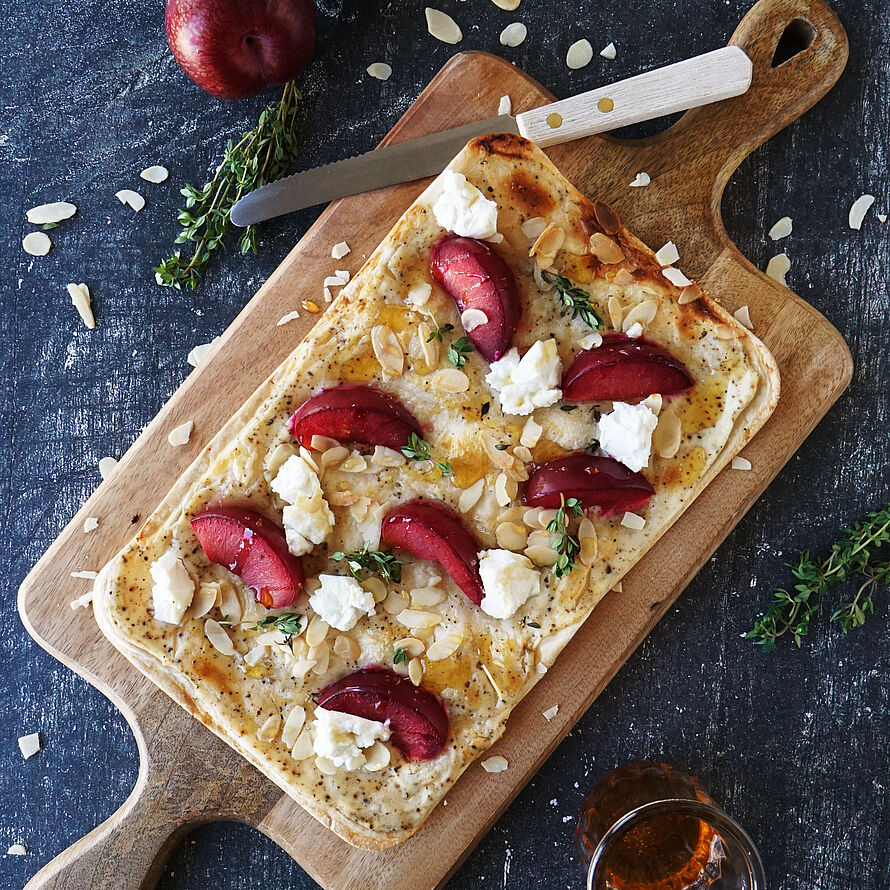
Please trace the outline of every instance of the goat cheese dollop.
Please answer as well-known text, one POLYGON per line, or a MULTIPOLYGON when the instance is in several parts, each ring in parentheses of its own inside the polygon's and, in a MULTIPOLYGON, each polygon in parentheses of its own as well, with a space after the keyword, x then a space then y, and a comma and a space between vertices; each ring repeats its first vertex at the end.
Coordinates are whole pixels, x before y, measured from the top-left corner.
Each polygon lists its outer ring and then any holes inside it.
POLYGON ((314 733, 314 750, 317 755, 329 759, 335 766, 352 770, 361 768, 366 762, 366 757, 362 750, 373 746, 376 741, 387 741, 391 734, 388 724, 341 712, 318 707, 315 712, 314 733))
POLYGON ((486 199, 481 191, 475 186, 468 182, 463 174, 450 170, 445 170, 441 176, 443 190, 433 205, 433 212, 438 224, 444 228, 460 236, 483 239, 492 238, 497 232, 497 202, 486 199))
POLYGON ((184 564, 172 549, 167 551, 150 566, 150 573, 154 583, 152 590, 152 601, 155 620, 179 626, 194 596, 195 585, 184 564))
POLYGON ((497 394, 503 413, 528 416, 538 407, 548 407, 563 397, 559 385, 562 369, 555 339, 549 339, 544 341, 538 341, 520 358, 518 350, 515 346, 501 358, 490 365, 490 370, 484 379, 497 394))
POLYGON ((375 611, 375 602, 372 594, 364 589, 355 578, 337 575, 321 574, 317 577, 321 585, 309 598, 310 607, 329 625, 344 632, 352 629, 362 615, 373 615, 375 611))
POLYGON ((602 415, 598 425, 598 437, 600 446, 605 453, 621 462, 630 469, 636 472, 648 466, 651 448, 652 436, 658 422, 656 414, 645 404, 632 405, 621 402, 614 402, 612 412, 602 415))
POLYGON ((541 592, 541 576, 530 560, 523 555, 502 549, 492 549, 479 554, 480 560, 479 569, 483 585, 484 596, 481 602, 481 609, 494 618, 502 619, 511 617, 528 599, 541 592))
POLYGON ((325 499, 318 475, 313 468, 300 454, 290 456, 279 470, 271 485, 272 490, 289 505, 283 509, 283 525, 289 550, 292 554, 299 556, 310 552, 314 546, 325 542, 334 525, 334 516, 325 499))

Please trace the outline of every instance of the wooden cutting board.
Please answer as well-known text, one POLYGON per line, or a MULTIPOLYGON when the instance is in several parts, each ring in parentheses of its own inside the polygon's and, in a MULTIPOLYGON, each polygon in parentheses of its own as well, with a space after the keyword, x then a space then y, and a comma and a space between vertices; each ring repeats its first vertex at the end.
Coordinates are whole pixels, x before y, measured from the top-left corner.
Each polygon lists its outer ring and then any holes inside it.
MULTIPOLYGON (((275 322, 305 299, 319 299, 322 279, 336 267, 356 270, 426 183, 414 183, 343 200, 330 206, 231 325, 210 357, 193 372, 33 569, 19 591, 19 610, 26 628, 44 648, 96 686, 120 707, 133 729, 142 761, 135 789, 117 813, 47 865, 28 883, 27 888, 145 888, 153 886, 173 843, 194 824, 219 819, 245 820, 275 840, 325 887, 340 890, 415 890, 443 884, 600 692, 846 387, 851 375, 851 358, 841 336, 815 309, 752 266, 728 239, 720 217, 721 194, 729 177, 748 153, 813 105, 836 82, 847 60, 847 42, 841 23, 820 0, 761 0, 743 20, 730 42, 744 48, 754 63, 753 87, 745 96, 690 112, 666 132, 638 142, 593 137, 549 150, 556 165, 583 191, 613 204, 635 233, 656 249, 671 237, 678 244, 682 268, 732 311, 747 303, 757 331, 775 355, 782 373, 782 396, 774 416, 743 452, 753 465, 751 472, 724 471, 627 577, 622 592, 608 595, 515 713, 495 751, 509 759, 509 770, 491 776, 473 764, 415 839, 383 853, 357 851, 338 839, 141 675, 100 634, 88 609, 72 611, 67 604, 91 583, 70 579, 70 571, 99 568, 128 540, 202 448, 264 378, 284 359, 317 318, 304 312, 299 320, 280 327, 275 322), (189 445, 174 449, 166 441, 169 430, 189 418, 196 424, 189 445), (783 65, 771 65, 781 35, 802 50, 783 65), (353 249, 346 259, 331 261, 330 247, 345 239, 353 249), (81 524, 88 515, 102 518, 98 530, 85 537, 81 524), (647 188, 627 188, 639 170, 653 177, 647 188), (558 716, 548 723, 541 711, 559 703, 558 716)), ((392 143, 494 114, 503 94, 511 95, 515 112, 552 100, 545 89, 507 62, 483 53, 455 55, 385 139, 392 143)))

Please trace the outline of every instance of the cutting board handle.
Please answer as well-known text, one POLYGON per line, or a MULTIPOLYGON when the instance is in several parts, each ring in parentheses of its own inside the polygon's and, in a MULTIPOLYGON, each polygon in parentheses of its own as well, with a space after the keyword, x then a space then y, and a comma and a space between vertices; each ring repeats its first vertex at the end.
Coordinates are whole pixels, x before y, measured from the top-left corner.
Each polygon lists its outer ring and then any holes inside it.
POLYGON ((836 14, 821 0, 759 0, 744 17, 729 42, 743 49, 753 64, 752 86, 744 95, 687 112, 664 136, 682 143, 689 156, 696 159, 695 182, 688 185, 690 191, 701 190, 701 199, 718 203, 726 182, 744 158, 752 151, 799 117, 832 88, 846 65, 849 50, 846 32, 836 14))

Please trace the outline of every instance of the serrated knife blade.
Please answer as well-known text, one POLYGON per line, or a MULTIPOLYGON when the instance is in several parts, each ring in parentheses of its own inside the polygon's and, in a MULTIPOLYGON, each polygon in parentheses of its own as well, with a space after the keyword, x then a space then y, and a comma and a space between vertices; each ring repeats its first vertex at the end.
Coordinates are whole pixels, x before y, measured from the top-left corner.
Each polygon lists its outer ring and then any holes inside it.
POLYGON ((752 64, 740 47, 729 46, 515 115, 502 115, 375 150, 280 179, 243 196, 231 210, 231 222, 242 227, 339 198, 439 174, 470 139, 493 133, 515 133, 532 140, 542 148, 740 95, 751 85, 752 64))

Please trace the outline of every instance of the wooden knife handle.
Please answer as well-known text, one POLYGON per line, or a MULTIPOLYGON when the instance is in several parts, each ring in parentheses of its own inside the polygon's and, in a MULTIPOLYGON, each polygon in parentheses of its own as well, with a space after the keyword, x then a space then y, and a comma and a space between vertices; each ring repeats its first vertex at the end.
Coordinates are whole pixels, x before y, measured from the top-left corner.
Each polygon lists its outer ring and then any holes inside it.
POLYGON ((517 115, 516 119, 520 134, 542 147, 565 142, 699 106, 737 95, 745 91, 751 83, 751 63, 739 47, 729 46, 660 68, 538 108, 517 115))

